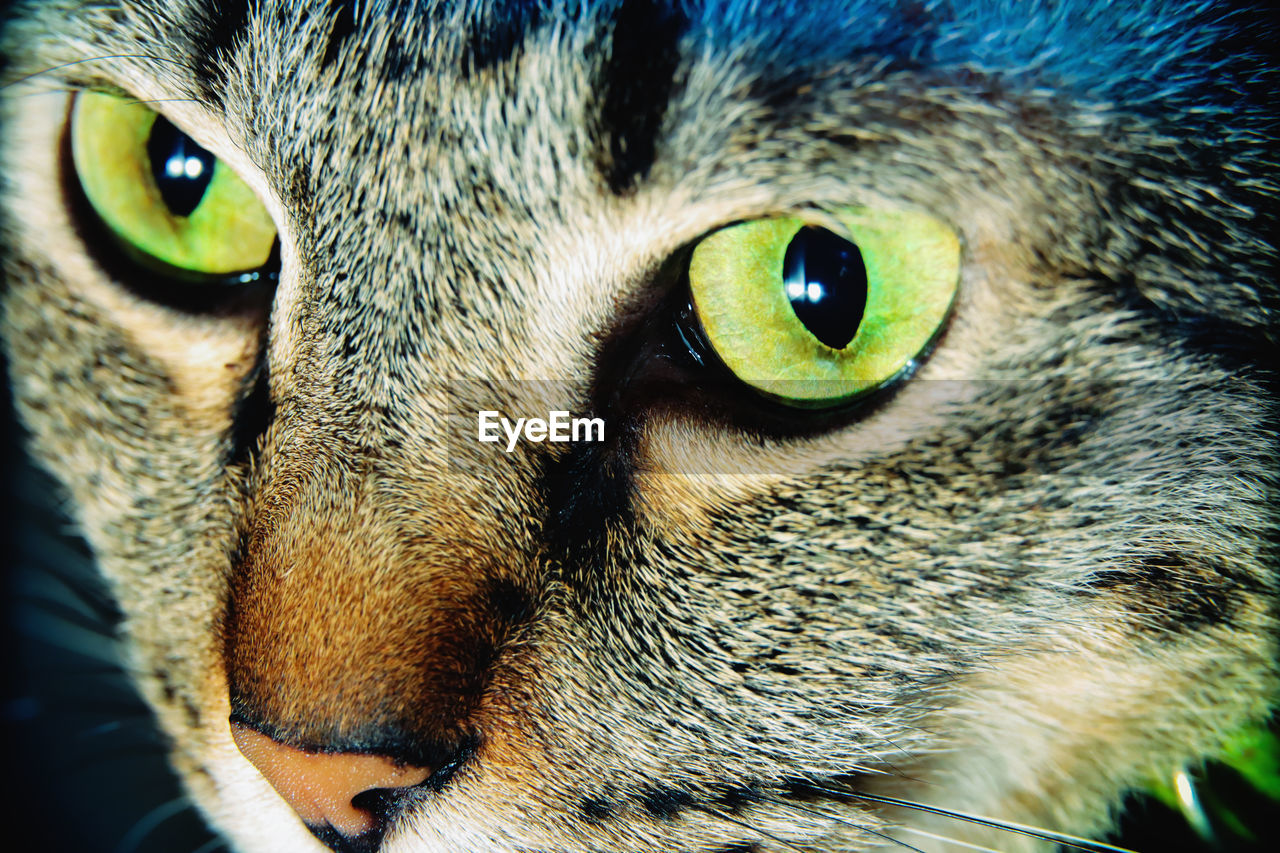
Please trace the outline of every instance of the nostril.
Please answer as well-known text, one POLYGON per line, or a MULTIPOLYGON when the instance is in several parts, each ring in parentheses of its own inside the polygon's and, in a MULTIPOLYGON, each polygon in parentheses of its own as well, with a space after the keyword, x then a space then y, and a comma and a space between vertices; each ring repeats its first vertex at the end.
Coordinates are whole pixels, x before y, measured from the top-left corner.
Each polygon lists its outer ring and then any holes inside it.
POLYGON ((358 810, 366 812, 373 816, 378 822, 383 822, 396 807, 405 789, 372 788, 356 794, 352 799, 352 806, 358 810))
POLYGON ((363 812, 369 812, 371 816, 379 817, 396 807, 397 793, 404 789, 388 788, 371 788, 363 791, 351 798, 351 804, 363 812))
POLYGON ((318 837, 333 849, 343 851, 376 850, 392 807, 403 789, 421 784, 433 774, 429 769, 402 765, 382 756, 362 754, 309 752, 280 743, 242 724, 233 722, 231 728, 233 739, 241 752, 318 837))

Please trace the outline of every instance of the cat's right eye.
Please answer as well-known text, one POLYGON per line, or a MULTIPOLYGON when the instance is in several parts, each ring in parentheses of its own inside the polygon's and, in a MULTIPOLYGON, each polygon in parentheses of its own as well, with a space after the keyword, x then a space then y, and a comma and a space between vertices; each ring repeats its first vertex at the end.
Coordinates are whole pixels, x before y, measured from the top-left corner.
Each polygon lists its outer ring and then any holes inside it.
POLYGON ((251 278, 271 262, 277 229, 261 201, 232 170, 163 117, 143 104, 107 94, 84 92, 77 96, 71 117, 70 138, 75 175, 92 211, 130 257, 168 272, 205 279, 251 278))
POLYGON ((922 212, 847 208, 836 212, 832 225, 839 233, 795 217, 762 219, 729 226, 707 236, 693 249, 688 268, 690 295, 705 338, 720 360, 739 380, 765 396, 797 408, 833 408, 882 387, 907 371, 940 331, 958 290, 961 246, 953 228, 922 212))

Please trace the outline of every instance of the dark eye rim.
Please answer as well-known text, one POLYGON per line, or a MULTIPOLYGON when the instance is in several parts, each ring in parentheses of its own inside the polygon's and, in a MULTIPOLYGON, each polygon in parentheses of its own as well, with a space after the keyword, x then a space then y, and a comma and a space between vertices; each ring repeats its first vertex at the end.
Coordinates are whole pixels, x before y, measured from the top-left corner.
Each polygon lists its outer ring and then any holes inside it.
POLYGON ((142 299, 181 313, 207 315, 257 313, 270 303, 278 281, 280 269, 280 242, 277 234, 266 264, 256 269, 230 274, 205 274, 171 265, 141 251, 122 238, 102 220, 83 190, 74 162, 71 139, 74 102, 73 97, 68 105, 59 142, 59 176, 63 197, 78 238, 89 256, 113 282, 142 299))
POLYGON ((687 308, 681 309, 674 318, 679 338, 696 351, 693 356, 708 369, 719 373, 719 383, 733 387, 737 413, 728 419, 739 428, 776 435, 797 435, 823 432, 862 418, 892 398, 929 358, 948 323, 944 322, 927 345, 893 375, 870 389, 836 400, 802 400, 771 394, 740 379, 720 357, 705 335, 689 292, 687 308))

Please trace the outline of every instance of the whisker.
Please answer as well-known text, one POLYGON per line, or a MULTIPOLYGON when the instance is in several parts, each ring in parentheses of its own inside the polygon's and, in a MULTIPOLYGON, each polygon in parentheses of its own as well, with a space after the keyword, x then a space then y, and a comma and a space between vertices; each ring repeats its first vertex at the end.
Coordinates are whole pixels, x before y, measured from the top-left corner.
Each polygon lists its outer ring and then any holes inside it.
MULTIPOLYGON (((104 682, 108 685, 117 682, 122 685, 126 684, 126 674, 119 663, 109 662, 93 659, 85 661, 78 661, 73 664, 69 662, 66 666, 59 665, 56 672, 57 676, 68 676, 77 679, 97 679, 100 683, 104 682)), ((78 695, 82 695, 83 684, 77 681, 75 685, 77 689, 81 691, 78 695)))
POLYGON ((191 71, 191 66, 177 59, 146 54, 134 54, 122 53, 102 55, 66 62, 23 75, 6 82, 0 83, 0 90, 21 84, 34 78, 80 64, 115 59, 142 59, 160 62, 169 62, 191 71))
POLYGON ((228 847, 228 843, 219 837, 215 837, 202 844, 191 853, 211 853, 215 850, 228 847))
POLYGON ((770 839, 786 848, 802 853, 806 853, 805 849, 792 842, 785 840, 747 822, 707 806, 696 806, 699 810, 718 818, 736 824, 765 837, 770 839))
POLYGON ((105 674, 110 669, 123 673, 120 668, 119 653, 114 637, 107 637, 98 633, 76 629, 51 617, 46 617, 35 610, 22 614, 23 619, 19 626, 21 636, 34 642, 71 654, 83 661, 88 661, 101 666, 105 674))
POLYGON ((921 811, 1053 842, 1092 853, 1137 853, 1131 850, 1106 843, 1045 829, 1015 823, 887 796, 870 794, 848 790, 843 791, 815 785, 805 785, 816 791, 838 797, 849 797, 921 811))
POLYGON ((844 825, 873 835, 916 853, 925 853, 920 849, 887 834, 836 815, 825 812, 796 802, 778 798, 773 798, 769 802, 808 813, 812 815, 844 825))
POLYGON ((115 632, 112 626, 103 624, 96 614, 87 614, 68 603, 43 594, 35 593, 19 593, 18 598, 28 603, 57 622, 76 627, 115 642, 115 632))
POLYGON ((119 732, 123 727, 123 721, 117 720, 111 720, 106 722, 100 723, 74 733, 73 737, 78 739, 95 738, 99 736, 113 734, 119 732))
POLYGON ((168 749, 163 745, 144 742, 113 747, 108 747, 56 761, 52 765, 56 772, 67 776, 86 773, 102 767, 120 767, 127 764, 137 766, 154 764, 158 759, 162 760, 168 757, 168 749))
POLYGON ((929 832, 920 829, 904 826, 902 826, 897 829, 920 835, 954 845, 974 850, 980 853, 1000 853, 1000 851, 973 843, 929 832))
POLYGON ((50 695, 47 711, 47 716, 64 720, 72 717, 95 716, 106 716, 116 720, 124 721, 133 718, 148 718, 151 712, 132 691, 120 690, 114 696, 106 695, 105 691, 84 699, 77 699, 75 694, 68 691, 59 691, 50 695))
POLYGON ((72 573, 60 567, 46 565, 39 568, 39 577, 46 577, 55 582, 72 595, 104 623, 113 625, 120 620, 119 610, 111 596, 99 587, 91 579, 76 576, 72 573))
POLYGON ((144 105, 160 103, 179 102, 186 102, 199 103, 199 100, 194 98, 161 98, 159 99, 131 100, 125 102, 131 105, 144 105))
POLYGON ((181 796, 161 804, 142 816, 124 836, 117 847, 115 853, 136 853, 144 839, 163 822, 193 807, 186 796, 181 796))

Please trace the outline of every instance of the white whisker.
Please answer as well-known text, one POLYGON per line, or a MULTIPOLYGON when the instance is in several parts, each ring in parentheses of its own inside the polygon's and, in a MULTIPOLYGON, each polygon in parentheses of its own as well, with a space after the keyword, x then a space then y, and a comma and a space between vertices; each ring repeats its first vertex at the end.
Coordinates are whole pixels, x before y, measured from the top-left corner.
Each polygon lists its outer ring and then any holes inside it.
POLYGON ((805 853, 804 849, 796 844, 785 840, 749 823, 715 809, 705 806, 698 806, 700 810, 715 817, 738 825, 767 838, 787 848, 805 853))
POLYGON ((899 830, 913 833, 954 845, 977 851, 981 853, 1001 853, 992 848, 929 832, 916 828, 904 826, 898 828, 899 830))
POLYGON ((781 799, 774 799, 769 802, 802 811, 820 818, 833 821, 860 831, 868 833, 895 844, 903 848, 921 853, 925 853, 906 842, 869 827, 857 823, 842 817, 825 812, 793 801, 781 799))
POLYGON ((922 811, 1045 840, 1093 853, 1136 853, 1131 850, 1106 843, 1045 829, 998 819, 886 796, 870 794, 849 790, 844 791, 811 785, 813 789, 830 795, 853 798, 922 811))

